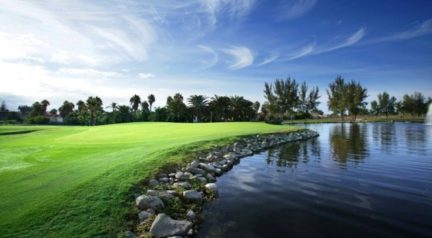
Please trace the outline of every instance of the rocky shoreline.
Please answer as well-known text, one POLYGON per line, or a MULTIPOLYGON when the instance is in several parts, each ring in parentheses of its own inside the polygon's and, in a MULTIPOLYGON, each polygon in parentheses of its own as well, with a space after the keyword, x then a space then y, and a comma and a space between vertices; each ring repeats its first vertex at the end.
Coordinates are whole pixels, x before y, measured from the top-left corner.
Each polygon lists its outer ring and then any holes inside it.
POLYGON ((194 160, 182 168, 174 171, 167 171, 167 173, 161 173, 147 182, 147 190, 145 194, 137 194, 135 201, 138 211, 136 224, 138 224, 134 232, 130 231, 126 232, 126 237, 153 237, 157 238, 168 237, 194 237, 203 218, 201 214, 204 203, 217 197, 218 190, 216 182, 216 178, 231 170, 235 164, 239 163, 240 159, 281 144, 313 138, 318 136, 317 132, 309 130, 300 130, 295 132, 259 135, 242 137, 230 145, 216 147, 198 154, 194 160))

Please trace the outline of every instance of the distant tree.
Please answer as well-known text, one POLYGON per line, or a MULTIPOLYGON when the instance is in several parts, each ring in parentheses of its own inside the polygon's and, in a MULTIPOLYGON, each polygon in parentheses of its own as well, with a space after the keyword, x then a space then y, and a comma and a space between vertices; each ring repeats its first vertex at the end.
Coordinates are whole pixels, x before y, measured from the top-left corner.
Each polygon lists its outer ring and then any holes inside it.
POLYGON ((207 106, 208 104, 207 97, 206 97, 203 95, 191 95, 188 99, 188 101, 191 106, 194 113, 194 115, 197 121, 201 121, 201 115, 204 110, 207 106))
POLYGON ((27 117, 31 111, 33 109, 29 106, 25 105, 22 105, 18 106, 18 109, 21 114, 23 117, 27 117))
POLYGON ((378 109, 379 113, 383 113, 388 119, 388 115, 391 114, 395 113, 396 109, 395 110, 396 98, 394 97, 390 97, 390 95, 386 92, 381 93, 383 94, 378 94, 378 109))
POLYGON ((116 119, 116 122, 130 122, 132 117, 131 112, 131 108, 129 106, 121 105, 122 106, 118 106, 118 115, 116 119))
POLYGON ((209 105, 210 113, 211 113, 210 118, 211 121, 225 121, 228 119, 229 115, 230 98, 226 96, 222 96, 214 95, 215 96, 210 99, 209 105))
POLYGON ((40 104, 41 104, 41 109, 44 115, 46 113, 47 109, 50 104, 48 100, 44 99, 40 104))
POLYGON ((108 105, 107 108, 111 108, 113 113, 114 112, 115 112, 117 108, 117 106, 118 106, 116 102, 112 102, 109 107, 108 105))
POLYGON ((374 99, 371 103, 371 108, 370 113, 374 115, 378 115, 380 114, 380 110, 378 104, 379 103, 375 100, 374 99))
POLYGON ((1 105, 0 106, 0 112, 8 112, 7 106, 5 102, 6 101, 2 101, 1 105))
POLYGON ((156 107, 154 113, 150 115, 152 116, 151 120, 154 121, 167 121, 168 119, 168 113, 169 113, 167 108, 163 107, 156 107))
POLYGON ((61 117, 65 118, 71 113, 72 113, 73 110, 75 106, 73 103, 66 100, 67 101, 64 101, 62 106, 60 107, 59 108, 59 112, 61 117))
POLYGON ((253 107, 253 102, 250 101, 241 96, 234 96, 230 97, 230 117, 232 121, 244 121, 251 120, 256 118, 256 113, 253 107))
POLYGON ((150 113, 151 112, 153 103, 155 102, 155 96, 152 94, 150 94, 147 99, 148 99, 149 109, 150 113))
POLYGON ((92 96, 87 99, 87 103, 86 105, 88 109, 90 116, 90 121, 89 125, 96 125, 96 122, 99 117, 103 111, 102 104, 103 106, 103 104, 102 100, 98 97, 97 96, 93 97, 92 96))
POLYGON ((265 83, 264 95, 267 101, 269 106, 267 108, 272 115, 281 119, 285 116, 290 116, 291 118, 299 102, 298 93, 298 84, 295 79, 289 77, 285 80, 277 79, 273 84, 265 83))
POLYGON ((85 101, 79 100, 76 105, 77 105, 78 108, 77 109, 76 116, 78 120, 81 125, 91 125, 90 116, 90 112, 88 106, 85 101))
POLYGON ((142 116, 143 121, 147 121, 149 120, 150 110, 149 103, 147 101, 143 101, 141 104, 141 108, 142 116))
POLYGON ((320 103, 318 100, 320 98, 319 94, 319 90, 317 86, 308 91, 308 87, 306 83, 307 82, 303 82, 300 87, 298 98, 299 98, 299 101, 297 109, 302 115, 302 117, 306 117, 304 118, 310 117, 310 113, 318 110, 317 107, 320 103))
POLYGON ((130 102, 132 110, 135 112, 137 111, 140 105, 141 101, 140 97, 139 96, 135 94, 136 95, 134 95, 130 98, 130 102))
POLYGON ((367 93, 367 89, 362 86, 359 82, 352 81, 346 85, 347 89, 346 99, 347 109, 350 114, 352 117, 353 121, 355 121, 357 117, 357 116, 361 111, 365 109, 366 104, 365 100, 368 96, 367 93))
POLYGON ((57 109, 54 108, 50 110, 50 114, 55 116, 56 114, 57 116, 57 109))
POLYGON ((261 106, 259 101, 255 101, 257 102, 254 102, 253 107, 254 110, 257 114, 259 112, 260 106, 261 106))
POLYGON ((339 114, 342 120, 343 120, 347 106, 347 87, 344 78, 341 77, 343 76, 338 75, 335 80, 331 83, 329 85, 329 89, 327 90, 328 98, 328 109, 336 114, 339 114))
POLYGON ((37 102, 37 101, 33 103, 31 113, 31 117, 42 116, 44 116, 43 106, 41 105, 42 104, 41 103, 37 102))
POLYGON ((169 114, 169 120, 179 122, 188 120, 187 119, 187 107, 183 101, 183 97, 180 93, 176 93, 173 97, 168 97, 167 100, 167 107, 169 114))
POLYGON ((414 94, 410 95, 404 95, 403 98, 401 107, 401 111, 412 115, 420 116, 426 114, 428 109, 428 104, 430 103, 431 99, 426 100, 426 99, 422 93, 418 92, 414 92, 414 94))

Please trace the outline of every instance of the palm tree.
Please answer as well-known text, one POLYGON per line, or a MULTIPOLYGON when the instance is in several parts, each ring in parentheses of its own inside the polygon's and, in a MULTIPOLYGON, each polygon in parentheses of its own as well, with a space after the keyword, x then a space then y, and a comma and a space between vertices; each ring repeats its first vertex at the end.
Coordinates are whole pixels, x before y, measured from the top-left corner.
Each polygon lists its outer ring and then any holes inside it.
POLYGON ((40 104, 41 104, 41 108, 43 112, 43 114, 45 114, 47 109, 47 108, 50 104, 48 100, 44 99, 40 104))
POLYGON ((141 100, 139 96, 135 94, 136 95, 134 95, 130 98, 130 102, 132 110, 135 112, 137 111, 139 106, 141 102, 141 100))
POLYGON ((89 97, 87 100, 87 106, 88 110, 90 113, 90 125, 96 125, 96 122, 98 117, 102 112, 103 111, 102 106, 103 102, 102 101, 99 97, 95 96, 96 97, 89 97))
POLYGON ((214 95, 216 96, 212 97, 210 102, 209 103, 210 110, 212 115, 212 122, 213 120, 213 116, 215 121, 223 121, 227 120, 229 113, 230 98, 226 96, 222 96, 214 95))
POLYGON ((107 108, 111 108, 113 113, 114 112, 115 112, 117 108, 118 105, 116 104, 118 103, 112 102, 111 105, 106 107, 107 108))
POLYGON ((201 112, 202 112, 204 108, 208 105, 207 98, 203 95, 191 95, 188 100, 188 101, 191 105, 195 113, 195 117, 198 122, 200 121, 201 112))
POLYGON ((152 94, 151 93, 148 97, 148 102, 150 110, 151 111, 152 110, 152 106, 155 101, 155 96, 152 94))

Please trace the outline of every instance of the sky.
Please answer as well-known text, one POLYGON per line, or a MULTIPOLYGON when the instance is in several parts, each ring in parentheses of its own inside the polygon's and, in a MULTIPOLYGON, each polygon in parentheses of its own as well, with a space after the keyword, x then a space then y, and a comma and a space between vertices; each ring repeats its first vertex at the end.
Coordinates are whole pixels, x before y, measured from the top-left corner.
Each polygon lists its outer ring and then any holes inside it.
POLYGON ((374 100, 379 92, 386 91, 400 99, 404 95, 417 91, 432 97, 432 1, 428 0, 364 0, 360 1, 336 0, 194 0, 187 1, 165 0, 144 1, 78 0, 71 1, 51 0, 0 0, 0 101, 5 100, 9 109, 16 109, 18 105, 30 105, 35 101, 47 99, 51 102, 51 108, 60 106, 65 99, 74 102, 95 95, 102 98, 106 107, 112 102, 128 104, 130 96, 137 94, 144 98, 151 93, 156 96, 155 106, 164 106, 167 96, 180 92, 186 98, 191 94, 218 95, 240 95, 253 101, 264 101, 263 90, 265 82, 292 77, 301 82, 306 81, 310 87, 319 86, 321 96, 319 108, 327 113, 327 99, 326 90, 329 84, 338 74, 349 80, 357 80, 368 89, 368 101, 374 100))

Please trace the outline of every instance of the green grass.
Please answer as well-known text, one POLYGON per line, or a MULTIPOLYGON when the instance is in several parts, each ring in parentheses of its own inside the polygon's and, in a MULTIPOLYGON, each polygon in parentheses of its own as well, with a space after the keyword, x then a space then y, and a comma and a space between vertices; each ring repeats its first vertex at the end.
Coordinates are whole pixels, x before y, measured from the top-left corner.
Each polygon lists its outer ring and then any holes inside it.
POLYGON ((288 131, 296 129, 289 126, 280 126, 248 122, 246 123, 218 123, 196 124, 166 123, 135 123, 90 127, 48 126, 0 126, 0 237, 114 237, 126 228, 125 218, 132 205, 133 199, 132 188, 145 178, 151 176, 159 169, 166 164, 180 161, 184 156, 176 156, 175 151, 185 151, 184 147, 190 145, 210 145, 202 142, 250 134, 288 131), (25 134, 8 134, 8 132, 33 131, 25 134))

